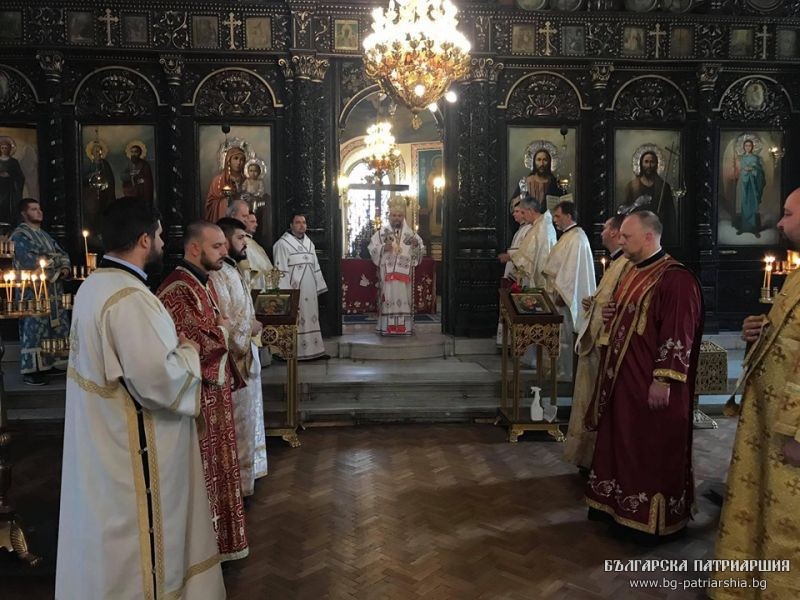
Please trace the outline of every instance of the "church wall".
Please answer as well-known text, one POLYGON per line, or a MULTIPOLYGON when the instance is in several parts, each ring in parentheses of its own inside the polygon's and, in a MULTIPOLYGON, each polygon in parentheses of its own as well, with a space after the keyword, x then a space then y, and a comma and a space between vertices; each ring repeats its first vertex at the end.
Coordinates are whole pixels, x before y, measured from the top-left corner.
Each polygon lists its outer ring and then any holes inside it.
MULTIPOLYGON (((503 1, 462 4, 461 26, 473 42, 471 71, 458 88, 459 102, 444 106, 445 208, 444 322, 446 331, 462 335, 490 335, 496 325, 499 266, 495 255, 506 247, 513 232, 506 207, 513 182, 508 167, 525 148, 508 149, 508 127, 575 129, 573 184, 582 224, 600 254, 599 233, 603 221, 616 210, 631 151, 648 142, 677 145, 671 186, 682 192, 676 221, 677 239, 667 248, 692 266, 702 281, 710 329, 736 326, 744 314, 758 310, 759 262, 766 251, 780 248, 771 229, 784 196, 800 183, 800 173, 790 167, 797 157, 800 44, 799 3, 715 0, 696 7, 690 0, 669 3, 668 11, 629 2, 630 12, 604 0, 581 3, 550 0, 549 5, 567 11, 526 11, 503 1), (732 145, 744 135, 756 134, 762 146, 759 156, 766 181, 759 235, 736 232, 736 199, 726 172, 732 145), (768 144, 782 147, 785 156, 773 160, 768 144)), ((87 137, 95 127, 110 134, 118 171, 122 142, 113 134, 149 136, 156 200, 163 213, 170 255, 180 254, 182 225, 203 213, 208 164, 200 162, 202 128, 229 126, 255 132, 268 175, 273 240, 285 229, 291 211, 305 211, 330 291, 321 301, 325 334, 339 331, 341 220, 337 187, 339 118, 347 104, 373 86, 362 70, 358 50, 370 24, 370 6, 313 2, 154 3, 10 1, 0 7, 0 129, 36 126, 38 181, 49 229, 79 257, 87 218, 87 137)))

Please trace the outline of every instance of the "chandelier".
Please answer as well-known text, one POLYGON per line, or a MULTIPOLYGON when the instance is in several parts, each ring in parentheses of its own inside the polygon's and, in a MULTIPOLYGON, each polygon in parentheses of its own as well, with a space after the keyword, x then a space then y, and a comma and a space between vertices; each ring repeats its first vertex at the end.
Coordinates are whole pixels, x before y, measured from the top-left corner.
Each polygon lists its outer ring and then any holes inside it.
POLYGON ((412 111, 412 126, 417 129, 422 123, 418 113, 436 103, 446 92, 451 82, 464 76, 468 71, 470 43, 462 33, 457 30, 456 7, 448 0, 390 0, 388 10, 373 9, 372 33, 364 39, 364 65, 367 76, 377 81, 384 92, 397 98, 412 111))
POLYGON ((378 181, 382 180, 384 175, 394 170, 398 163, 400 152, 395 143, 395 138, 391 132, 391 124, 388 122, 379 122, 367 128, 367 135, 365 139, 368 166, 373 170, 374 176, 378 181))

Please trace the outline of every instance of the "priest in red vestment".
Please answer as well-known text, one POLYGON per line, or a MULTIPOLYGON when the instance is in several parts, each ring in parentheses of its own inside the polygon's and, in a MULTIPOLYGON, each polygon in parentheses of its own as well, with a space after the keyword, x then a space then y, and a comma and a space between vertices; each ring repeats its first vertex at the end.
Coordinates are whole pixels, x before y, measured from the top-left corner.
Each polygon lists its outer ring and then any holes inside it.
POLYGON ((248 547, 245 531, 243 500, 236 442, 232 392, 244 386, 244 381, 238 372, 228 351, 227 339, 230 326, 226 316, 219 312, 216 290, 209 278, 209 272, 219 270, 227 253, 225 236, 220 228, 210 223, 198 222, 187 226, 184 244, 184 257, 177 267, 164 281, 158 291, 158 296, 173 318, 178 333, 200 345, 200 363, 202 374, 201 411, 204 422, 200 429, 200 447, 214 528, 222 561, 233 560, 248 556, 248 547))
POLYGON ((619 525, 647 534, 665 536, 681 530, 691 517, 694 501, 694 489, 691 456, 692 446, 692 410, 695 380, 703 323, 703 309, 700 285, 692 272, 661 249, 662 226, 654 212, 641 211, 630 214, 621 225, 620 240, 624 255, 635 265, 620 279, 610 303, 603 309, 604 329, 600 335, 600 343, 604 345, 592 403, 586 417, 588 429, 597 431, 597 440, 586 493, 590 516, 605 512, 619 525))

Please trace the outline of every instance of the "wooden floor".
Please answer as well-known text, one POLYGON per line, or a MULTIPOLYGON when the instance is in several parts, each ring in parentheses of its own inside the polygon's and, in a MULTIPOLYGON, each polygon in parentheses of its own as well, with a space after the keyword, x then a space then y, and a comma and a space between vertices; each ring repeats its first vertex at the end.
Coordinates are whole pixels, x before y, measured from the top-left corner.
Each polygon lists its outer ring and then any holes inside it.
MULTIPOLYGON (((270 475, 259 483, 246 508, 250 557, 224 567, 226 584, 230 600, 351 599, 489 599, 700 598, 702 593, 682 591, 682 581, 707 577, 700 573, 605 573, 604 560, 636 558, 698 559, 711 557, 720 509, 706 498, 711 488, 721 491, 729 460, 735 422, 722 419, 719 430, 695 432, 695 464, 699 512, 685 539, 655 548, 644 548, 612 538, 604 524, 587 521, 580 476, 562 460, 562 446, 545 437, 524 438, 519 444, 505 444, 503 431, 490 425, 408 425, 315 429, 303 432, 301 448, 291 449, 270 439, 270 475), (631 589, 631 580, 660 580, 670 578, 680 581, 677 592, 663 587, 643 592, 631 589)), ((54 532, 58 506, 60 440, 24 436, 15 443, 17 458, 13 499, 28 517, 46 564, 38 576, 24 570, 6 556, 0 556, 0 598, 42 599, 53 596, 54 532)))

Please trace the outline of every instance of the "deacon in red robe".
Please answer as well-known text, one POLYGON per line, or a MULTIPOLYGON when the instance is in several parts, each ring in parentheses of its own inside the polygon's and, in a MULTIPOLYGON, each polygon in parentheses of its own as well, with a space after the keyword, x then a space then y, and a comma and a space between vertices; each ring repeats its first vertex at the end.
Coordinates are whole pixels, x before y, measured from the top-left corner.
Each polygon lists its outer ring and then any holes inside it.
POLYGON ((228 351, 228 332, 230 328, 226 315, 220 314, 216 293, 208 272, 219 270, 227 253, 225 237, 220 228, 210 223, 201 222, 189 225, 185 235, 184 258, 158 289, 158 296, 171 315, 178 332, 199 345, 202 376, 201 411, 204 422, 200 432, 200 447, 213 524, 222 561, 242 558, 248 555, 240 474, 236 441, 232 392, 244 386, 244 381, 238 372, 228 351))
POLYGON ((683 265, 665 253, 660 244, 662 226, 655 213, 639 210, 626 218, 620 231, 621 246, 625 255, 635 266, 622 277, 611 301, 603 311, 605 326, 600 341, 604 346, 591 407, 587 414, 587 429, 597 430, 597 440, 586 493, 591 515, 592 509, 606 512, 620 525, 642 532, 664 536, 681 530, 691 517, 694 501, 692 462, 692 406, 703 320, 701 289, 695 276, 683 265))

